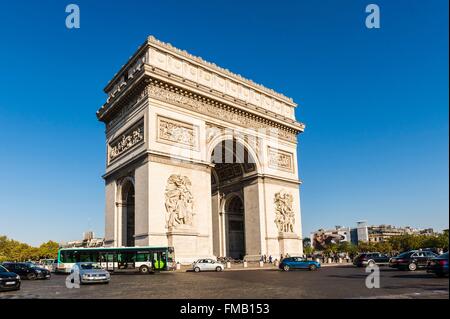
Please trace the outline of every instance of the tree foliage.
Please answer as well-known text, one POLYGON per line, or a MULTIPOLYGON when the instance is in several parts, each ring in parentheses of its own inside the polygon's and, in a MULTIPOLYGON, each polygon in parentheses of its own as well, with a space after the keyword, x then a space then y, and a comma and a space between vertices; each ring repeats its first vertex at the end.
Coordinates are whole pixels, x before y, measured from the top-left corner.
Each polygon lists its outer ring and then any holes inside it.
POLYGON ((42 244, 38 247, 33 247, 25 243, 20 242, 12 239, 9 239, 5 236, 0 236, 0 262, 7 261, 21 261, 36 260, 49 258, 56 258, 59 245, 58 243, 51 241, 42 244))

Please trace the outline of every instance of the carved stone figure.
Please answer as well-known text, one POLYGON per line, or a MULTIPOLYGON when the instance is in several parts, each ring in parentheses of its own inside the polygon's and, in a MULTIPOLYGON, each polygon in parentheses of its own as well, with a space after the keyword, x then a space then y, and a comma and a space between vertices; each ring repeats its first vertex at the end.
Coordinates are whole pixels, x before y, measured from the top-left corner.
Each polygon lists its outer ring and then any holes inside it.
POLYGON ((166 227, 170 229, 175 228, 180 225, 192 225, 194 213, 193 208, 193 196, 191 190, 191 182, 188 177, 180 175, 172 174, 168 179, 165 194, 165 204, 167 213, 166 220, 166 227))
POLYGON ((293 199, 293 195, 283 190, 275 194, 275 200, 274 198, 275 207, 275 211, 276 215, 275 222, 280 233, 281 232, 294 232, 294 228, 295 218, 293 209, 292 207, 293 199))

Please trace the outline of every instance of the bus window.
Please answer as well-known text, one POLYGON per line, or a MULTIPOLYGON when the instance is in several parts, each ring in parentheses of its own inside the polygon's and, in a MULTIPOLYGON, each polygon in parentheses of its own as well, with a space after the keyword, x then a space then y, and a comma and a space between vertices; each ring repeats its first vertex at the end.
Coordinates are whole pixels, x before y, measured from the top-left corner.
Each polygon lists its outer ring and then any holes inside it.
POLYGON ((136 257, 136 262, 147 262, 149 259, 150 254, 147 252, 137 252, 136 257))
POLYGON ((99 256, 98 252, 81 252, 80 254, 79 261, 82 262, 99 262, 99 256))
POLYGON ((136 258, 136 252, 132 252, 124 251, 117 254, 117 260, 120 262, 134 262, 136 258))
POLYGON ((61 251, 60 255, 60 259, 62 263, 74 263, 76 262, 75 253, 77 252, 73 251, 61 251))

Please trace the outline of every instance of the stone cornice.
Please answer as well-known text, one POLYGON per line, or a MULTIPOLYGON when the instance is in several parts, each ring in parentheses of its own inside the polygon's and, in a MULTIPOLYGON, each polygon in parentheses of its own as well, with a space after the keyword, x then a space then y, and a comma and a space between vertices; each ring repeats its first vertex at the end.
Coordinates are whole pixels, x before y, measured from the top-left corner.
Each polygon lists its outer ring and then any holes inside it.
MULTIPOLYGON (((179 106, 201 114, 213 116, 225 121, 253 129, 272 128, 278 129, 277 133, 280 138, 296 144, 296 135, 304 131, 304 124, 272 114, 268 111, 253 109, 248 105, 242 105, 235 101, 226 97, 221 97, 217 96, 212 93, 208 94, 197 89, 189 87, 187 83, 180 85, 174 85, 155 78, 165 79, 164 75, 154 73, 152 78, 144 72, 134 82, 133 86, 128 87, 123 90, 121 96, 114 99, 108 107, 101 110, 97 113, 99 120, 106 122, 108 128, 119 120, 117 112, 128 112, 141 100, 148 97, 179 106)), ((172 76, 171 80, 175 80, 172 76)))
POLYGON ((304 124, 293 121, 286 122, 278 120, 271 117, 260 114, 254 114, 253 112, 221 102, 215 99, 209 98, 167 83, 152 79, 151 78, 149 88, 149 97, 190 109, 193 111, 215 117, 225 121, 246 127, 255 129, 268 128, 273 128, 278 129, 278 134, 280 138, 296 143, 296 135, 304 131, 304 124))
POLYGON ((202 86, 211 91, 216 91, 230 96, 247 104, 252 104, 257 108, 261 108, 275 113, 287 118, 295 120, 294 110, 293 109, 296 105, 291 99, 270 89, 264 87, 218 66, 186 52, 178 49, 167 43, 162 42, 150 36, 145 43, 138 48, 136 52, 107 85, 104 90, 108 95, 107 101, 97 113, 102 113, 122 92, 146 66, 166 71, 170 75, 178 76, 187 81, 191 81, 198 86, 202 86))
POLYGON ((170 52, 178 55, 184 58, 195 62, 205 67, 222 74, 235 80, 246 84, 251 87, 261 91, 269 95, 272 95, 285 102, 292 106, 298 106, 294 102, 292 98, 287 97, 284 95, 255 82, 249 79, 247 79, 238 74, 234 73, 227 69, 221 67, 213 63, 204 60, 200 57, 193 55, 184 50, 179 49, 173 46, 169 43, 164 42, 159 40, 152 36, 148 36, 147 43, 150 45, 155 45, 160 48, 163 48, 170 52))

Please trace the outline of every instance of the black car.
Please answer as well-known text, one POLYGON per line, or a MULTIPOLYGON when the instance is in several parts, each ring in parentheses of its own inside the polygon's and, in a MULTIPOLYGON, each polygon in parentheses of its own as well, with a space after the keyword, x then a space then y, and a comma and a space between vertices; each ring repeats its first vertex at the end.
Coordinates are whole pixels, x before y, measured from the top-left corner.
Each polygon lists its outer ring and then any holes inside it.
POLYGON ((20 288, 21 283, 20 276, 15 273, 10 271, 4 267, 0 265, 0 291, 11 290, 19 290, 20 288))
POLYGON ((51 275, 47 269, 38 267, 38 266, 32 263, 20 263, 10 262, 6 262, 2 264, 8 270, 17 274, 22 278, 25 278, 30 280, 41 279, 50 279, 51 275))
POLYGON ((396 268, 402 270, 407 270, 414 271, 418 269, 426 269, 427 265, 430 260, 437 257, 438 255, 430 251, 425 251, 411 250, 413 251, 404 252, 397 256, 392 258, 389 262, 389 266, 392 268, 396 268))
POLYGON ((427 272, 435 273, 437 277, 444 277, 446 274, 448 277, 449 271, 449 254, 448 252, 446 253, 441 255, 437 257, 430 260, 427 265, 427 272))
POLYGON ((376 264, 377 265, 386 265, 389 263, 389 259, 390 259, 387 255, 379 253, 380 252, 372 252, 368 253, 362 253, 360 254, 354 259, 353 264, 358 267, 361 267, 369 265, 371 266, 376 264))

